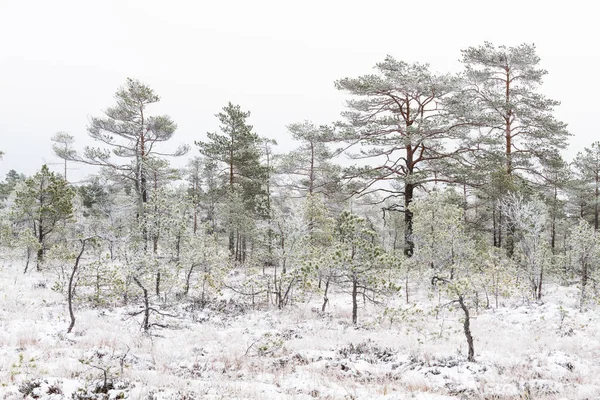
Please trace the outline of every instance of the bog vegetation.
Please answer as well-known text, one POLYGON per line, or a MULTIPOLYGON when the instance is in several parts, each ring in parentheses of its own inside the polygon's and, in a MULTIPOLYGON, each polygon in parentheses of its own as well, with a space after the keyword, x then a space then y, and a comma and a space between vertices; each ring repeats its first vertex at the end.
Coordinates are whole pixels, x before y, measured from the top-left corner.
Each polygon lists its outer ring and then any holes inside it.
POLYGON ((64 172, 52 172, 45 164, 31 178, 10 170, 0 185, 0 249, 4 262, 23 260, 23 273, 52 272, 56 278, 53 289, 64 295, 68 332, 77 331, 77 310, 136 305, 133 315, 147 334, 170 328, 167 317, 176 319, 173 304, 192 303, 207 307, 218 302, 224 292, 236 294, 245 304, 258 309, 273 308, 285 311, 309 299, 319 298, 319 312, 326 313, 334 298, 351 304, 350 324, 360 324, 365 304, 372 304, 392 320, 394 309, 413 314, 413 318, 433 318, 410 306, 424 293, 435 302, 438 312, 452 310, 460 316, 459 333, 465 340, 464 360, 476 363, 479 350, 472 332, 473 316, 483 310, 498 310, 511 304, 543 304, 547 284, 571 285, 579 290, 578 312, 595 306, 598 297, 600 170, 600 142, 592 143, 572 161, 561 157, 570 136, 566 125, 552 115, 559 103, 540 94, 545 73, 533 45, 506 47, 487 43, 461 51, 464 70, 458 75, 432 72, 427 64, 401 62, 389 56, 364 75, 339 79, 334 86, 347 95, 346 110, 328 126, 290 121, 288 136, 298 145, 290 153, 277 152, 277 143, 253 130, 251 112, 229 102, 214 116, 220 123, 218 131, 199 135, 196 142, 166 153, 163 143, 176 140, 176 123, 167 115, 152 115, 152 105, 161 99, 148 85, 130 78, 116 91, 114 103, 92 120, 86 130, 96 145, 77 150, 80 139, 63 132, 52 137, 54 153, 64 161, 64 172), (98 174, 77 185, 68 184, 67 163, 83 163, 98 166, 98 174), (171 157, 188 157, 187 168, 172 168, 171 157))

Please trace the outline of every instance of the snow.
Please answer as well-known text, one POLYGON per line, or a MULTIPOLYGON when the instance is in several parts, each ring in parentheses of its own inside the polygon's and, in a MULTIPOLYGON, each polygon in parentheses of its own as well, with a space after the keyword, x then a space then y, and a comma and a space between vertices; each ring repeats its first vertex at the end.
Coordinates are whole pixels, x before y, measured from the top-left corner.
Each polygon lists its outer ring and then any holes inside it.
MULTIPOLYGON (((425 400, 485 398, 502 399, 595 399, 600 395, 600 318, 597 307, 580 314, 576 288, 548 284, 543 305, 513 299, 500 308, 475 312, 472 325, 476 349, 476 363, 467 363, 460 314, 447 311, 436 316, 430 312, 436 304, 424 294, 415 297, 424 313, 391 322, 383 316, 383 309, 361 305, 358 326, 351 326, 348 294, 332 293, 330 307, 326 313, 318 312, 320 300, 316 295, 306 303, 298 303, 289 309, 253 308, 231 293, 224 293, 224 303, 241 302, 238 306, 186 310, 185 303, 175 304, 172 310, 179 318, 164 317, 170 328, 153 330, 150 336, 141 332, 139 318, 128 316, 133 306, 104 309, 78 308, 74 332, 67 335, 68 317, 64 296, 52 290, 53 274, 32 272, 24 276, 19 266, 6 266, 0 273, 0 399, 23 399, 24 384, 35 386, 28 397, 49 400, 79 398, 177 399, 190 398, 200 399, 420 399, 425 400), (112 385, 106 394, 92 394, 102 384, 104 369, 112 385), (60 393, 49 393, 51 387, 60 387, 60 393)), ((409 308, 396 299, 396 307, 409 308)))

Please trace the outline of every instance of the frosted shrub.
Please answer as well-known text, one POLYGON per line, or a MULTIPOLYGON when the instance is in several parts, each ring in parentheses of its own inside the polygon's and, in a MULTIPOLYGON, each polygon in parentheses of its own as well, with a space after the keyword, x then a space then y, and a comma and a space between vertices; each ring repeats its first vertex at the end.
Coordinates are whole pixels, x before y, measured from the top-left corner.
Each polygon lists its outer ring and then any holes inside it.
POLYGON ((514 259, 519 267, 520 274, 529 282, 532 298, 541 301, 544 278, 551 266, 552 262, 547 225, 548 221, 548 208, 539 198, 527 202, 521 195, 510 194, 500 204, 501 210, 508 220, 509 230, 514 234, 514 259))
POLYGON ((572 269, 579 277, 580 299, 580 310, 584 311, 589 300, 590 296, 590 283, 597 283, 598 274, 598 270, 597 266, 600 261, 600 236, 596 230, 589 224, 585 220, 581 219, 578 225, 573 228, 569 237, 568 244, 568 253, 567 258, 572 269))
POLYGON ((498 270, 500 262, 487 246, 475 242, 465 231, 462 209, 451 203, 451 194, 434 191, 428 197, 415 201, 412 208, 414 214, 413 237, 415 248, 414 256, 408 261, 420 274, 425 281, 431 283, 431 289, 441 296, 441 307, 448 307, 458 306, 464 314, 463 327, 468 346, 468 361, 474 361, 474 345, 470 327, 470 314, 478 302, 480 292, 488 293, 490 289, 499 296, 504 280, 498 270))

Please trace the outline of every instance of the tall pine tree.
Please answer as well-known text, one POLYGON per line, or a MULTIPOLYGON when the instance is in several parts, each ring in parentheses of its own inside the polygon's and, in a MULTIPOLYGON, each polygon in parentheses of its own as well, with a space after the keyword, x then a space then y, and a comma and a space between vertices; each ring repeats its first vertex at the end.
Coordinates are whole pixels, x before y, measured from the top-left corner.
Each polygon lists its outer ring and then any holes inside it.
POLYGON ((220 133, 214 132, 207 132, 208 141, 196 141, 197 145, 201 154, 207 158, 226 166, 225 176, 227 189, 229 193, 228 216, 228 229, 229 239, 228 246, 230 253, 238 261, 245 261, 249 229, 247 225, 250 219, 263 215, 266 192, 264 187, 267 171, 261 163, 261 139, 253 130, 252 126, 247 123, 247 119, 250 115, 250 111, 243 111, 239 105, 234 105, 230 102, 216 116, 220 122, 220 133))

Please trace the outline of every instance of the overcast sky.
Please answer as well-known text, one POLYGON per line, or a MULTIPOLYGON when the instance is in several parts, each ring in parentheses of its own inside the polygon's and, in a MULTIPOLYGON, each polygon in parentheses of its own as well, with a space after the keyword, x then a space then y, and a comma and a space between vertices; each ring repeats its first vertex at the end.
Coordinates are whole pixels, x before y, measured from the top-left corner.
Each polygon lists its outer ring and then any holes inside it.
MULTIPOLYGON (((114 104, 114 93, 127 77, 137 78, 155 90, 162 101, 150 111, 168 114, 179 124, 172 146, 205 138, 205 132, 217 129, 216 114, 229 100, 252 112, 250 120, 258 134, 277 139, 284 151, 292 147, 284 126, 307 118, 321 125, 338 120, 345 96, 334 89, 335 79, 371 73, 373 66, 389 54, 399 60, 428 62, 437 73, 459 71, 460 49, 489 42, 510 46, 534 42, 547 74, 541 92, 563 103, 556 111, 556 117, 567 123, 573 136, 567 159, 600 137, 597 120, 598 69, 600 65, 598 15, 593 1, 505 1, 501 2, 442 0, 436 1, 332 1, 240 0, 236 1, 66 0, 0 0, 0 149, 6 153, 0 164, 0 181, 10 168, 31 175, 44 163, 58 162, 51 152, 50 137, 59 130, 75 135, 77 149, 89 144, 86 129, 90 116, 101 116, 104 109, 114 104)), ((71 175, 82 176, 84 171, 73 171, 71 175)))

